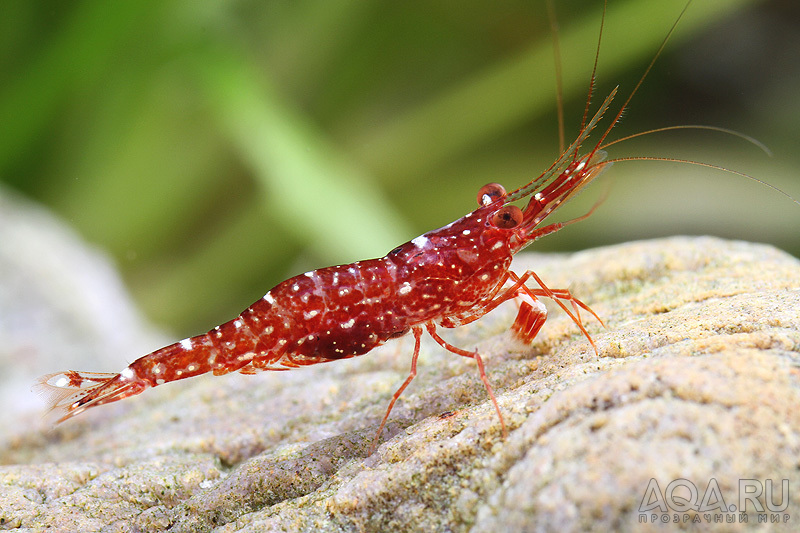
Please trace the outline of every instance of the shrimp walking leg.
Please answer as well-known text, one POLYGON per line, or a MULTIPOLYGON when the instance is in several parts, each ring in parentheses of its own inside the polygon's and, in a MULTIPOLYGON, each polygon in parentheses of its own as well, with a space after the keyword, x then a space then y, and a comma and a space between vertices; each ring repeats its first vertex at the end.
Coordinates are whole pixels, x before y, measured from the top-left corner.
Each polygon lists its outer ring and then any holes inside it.
POLYGON ((461 349, 450 344, 440 337, 437 332, 434 324, 428 322, 426 329, 433 339, 441 346, 452 353, 475 360, 478 366, 480 378, 483 383, 492 402, 500 421, 504 438, 508 437, 508 431, 493 390, 486 374, 484 365, 482 359, 477 351, 471 352, 461 349))
POLYGON ((406 388, 416 376, 417 371, 416 367, 421 345, 421 337, 423 332, 421 326, 416 326, 411 329, 415 339, 415 343, 409 375, 393 396, 385 414, 380 424, 372 444, 370 454, 374 451, 377 446, 380 436, 384 428, 390 414, 396 402, 406 388))

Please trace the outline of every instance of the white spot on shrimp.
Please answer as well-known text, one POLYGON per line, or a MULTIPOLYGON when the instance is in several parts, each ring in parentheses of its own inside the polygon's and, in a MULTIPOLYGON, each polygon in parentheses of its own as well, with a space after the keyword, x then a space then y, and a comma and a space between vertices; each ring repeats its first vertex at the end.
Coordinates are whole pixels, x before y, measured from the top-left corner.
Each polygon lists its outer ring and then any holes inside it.
POLYGON ((484 274, 480 276, 480 278, 482 281, 486 281, 490 276, 488 274, 484 274))
POLYGON ((318 315, 320 311, 316 310, 311 310, 313 311, 305 312, 304 313, 304 318, 306 319, 310 319, 318 315))
POLYGON ((314 335, 309 335, 308 334, 307 339, 310 341, 314 340, 314 335))
POLYGON ((292 290, 296 292, 299 291, 300 288, 298 284, 294 284, 292 287, 292 290))
POLYGON ((400 288, 399 288, 398 292, 403 295, 407 294, 411 292, 412 288, 409 282, 404 282, 400 288))
POLYGON ((463 230, 462 233, 463 235, 467 236, 471 234, 471 231, 467 229, 465 230, 463 230))
POLYGON ((153 374, 160 374, 163 370, 163 365, 159 364, 153 366, 152 371, 153 374))
POLYGON ((429 239, 423 235, 420 235, 412 240, 411 242, 418 248, 422 248, 428 244, 429 243, 429 239))
POLYGON ((344 296, 344 295, 348 294, 349 290, 349 289, 344 288, 346 289, 341 289, 339 290, 339 294, 340 296, 344 296))
POLYGON ((312 278, 315 276, 315 273, 312 271, 308 271, 303 274, 307 277, 312 278))
POLYGON ((269 334, 273 333, 274 329, 274 327, 273 326, 269 326, 263 330, 265 334, 269 334))
POLYGON ((332 280, 332 284, 335 285, 337 285, 339 281, 339 276, 338 272, 334 272, 332 280))
POLYGON ((243 323, 241 320, 238 319, 233 322, 235 328, 238 329, 242 327, 243 323))
POLYGON ((267 292, 263 298, 263 300, 264 300, 271 304, 275 304, 275 300, 273 296, 272 296, 270 292, 267 292))
POLYGON ((185 350, 191 350, 193 346, 193 342, 191 338, 187 338, 180 341, 180 343, 181 347, 185 350))
POLYGON ((349 267, 348 270, 348 271, 351 275, 356 276, 358 272, 357 273, 357 269, 353 267, 349 267))
POLYGON ((134 377, 134 373, 132 369, 128 367, 124 369, 121 373, 121 377, 124 379, 133 379, 134 377))
POLYGON ((197 368, 198 367, 194 364, 191 364, 187 366, 187 371, 192 372, 196 370, 197 368))
POLYGON ((355 320, 352 318, 349 320, 341 324, 341 328, 346 329, 352 328, 355 323, 355 320))
POLYGON ((503 244, 500 240, 493 245, 491 249, 494 250, 501 248, 503 245, 503 244))
POLYGON ((281 339, 277 342, 281 345, 285 345, 287 344, 287 340, 285 339, 281 339))

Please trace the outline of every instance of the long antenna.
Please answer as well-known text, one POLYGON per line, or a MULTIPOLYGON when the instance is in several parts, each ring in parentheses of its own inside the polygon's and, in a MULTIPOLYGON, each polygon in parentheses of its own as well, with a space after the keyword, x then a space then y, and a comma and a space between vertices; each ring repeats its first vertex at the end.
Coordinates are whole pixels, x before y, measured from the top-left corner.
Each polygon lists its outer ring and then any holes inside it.
POLYGON ((725 167, 709 163, 685 159, 649 156, 631 156, 629 157, 624 157, 609 159, 605 162, 612 163, 630 161, 659 161, 670 162, 693 165, 718 170, 743 177, 758 183, 782 195, 800 207, 800 201, 796 199, 791 195, 778 187, 760 179, 748 174, 725 167))
POLYGON ((594 150, 599 150, 601 145, 615 126, 627 108, 630 102, 646 78, 663 51, 667 43, 691 4, 692 0, 688 0, 686 4, 663 40, 658 50, 633 89, 629 94, 619 111, 600 138, 594 150))
MULTIPOLYGON (((581 122, 580 131, 583 131, 586 125, 590 110, 592 97, 595 89, 596 81, 596 75, 599 61, 600 49, 601 46, 607 8, 607 0, 604 0, 604 2, 598 38, 590 81, 585 108, 581 122)), ((618 120, 619 116, 617 116, 612 123, 612 126, 618 120)), ((575 156, 578 156, 578 146, 575 151, 575 156)), ((607 131, 601 139, 604 139, 608 133, 607 131)), ((630 96, 626 102, 630 101, 630 96)))
POLYGON ((559 149, 559 153, 563 153, 565 148, 565 131, 564 110, 563 87, 562 65, 560 49, 559 30, 553 0, 547 0, 546 4, 550 26, 553 46, 555 73, 558 123, 559 149))
POLYGON ((764 144, 756 139, 750 136, 732 129, 722 127, 705 125, 696 125, 676 125, 657 128, 629 135, 609 142, 599 147, 604 150, 608 147, 618 143, 639 137, 656 133, 677 130, 689 129, 694 130, 706 130, 719 132, 734 136, 744 140, 755 146, 761 150, 767 155, 771 157, 773 152, 764 144))

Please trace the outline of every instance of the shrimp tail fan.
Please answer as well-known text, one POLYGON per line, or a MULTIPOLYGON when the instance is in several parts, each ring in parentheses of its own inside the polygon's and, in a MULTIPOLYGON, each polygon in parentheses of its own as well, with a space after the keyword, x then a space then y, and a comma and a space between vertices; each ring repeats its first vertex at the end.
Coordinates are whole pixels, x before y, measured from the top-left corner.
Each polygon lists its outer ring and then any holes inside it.
POLYGON ((58 417, 56 424, 64 421, 83 412, 89 408, 117 401, 138 394, 147 387, 142 381, 125 380, 122 374, 112 373, 78 372, 72 370, 41 376, 31 389, 46 401, 49 408, 49 412, 58 417))

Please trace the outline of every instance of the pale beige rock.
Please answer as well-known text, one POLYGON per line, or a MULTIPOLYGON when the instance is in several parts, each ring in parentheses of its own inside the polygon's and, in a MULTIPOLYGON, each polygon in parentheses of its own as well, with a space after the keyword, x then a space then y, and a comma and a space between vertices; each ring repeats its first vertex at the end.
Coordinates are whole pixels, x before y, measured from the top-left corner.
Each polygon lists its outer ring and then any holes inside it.
POLYGON ((88 412, 50 433, 32 431, 0 451, 0 525, 38 530, 173 531, 526 531, 699 529, 690 522, 699 519, 703 530, 797 529, 800 477, 800 261, 767 246, 705 238, 674 238, 615 246, 563 256, 521 255, 515 269, 533 268, 552 288, 569 288, 605 320, 607 329, 584 317, 600 354, 596 354, 574 324, 557 308, 532 347, 516 346, 506 333, 514 308, 499 309, 470 328, 453 331, 448 338, 461 347, 480 348, 511 433, 505 441, 472 361, 447 354, 430 343, 424 345, 418 376, 395 407, 386 441, 369 457, 370 441, 392 393, 408 373, 412 342, 390 345, 361 358, 286 373, 199 378, 154 389, 138 397, 88 412), (774 503, 782 503, 781 479, 790 480, 787 512, 763 514, 780 522, 759 525, 750 503, 748 524, 739 523, 740 513, 704 512, 676 513, 682 524, 640 524, 639 509, 651 478, 657 480, 662 493, 670 481, 681 478, 695 483, 701 499, 712 477, 727 505, 739 505, 739 479, 775 480, 774 503))

